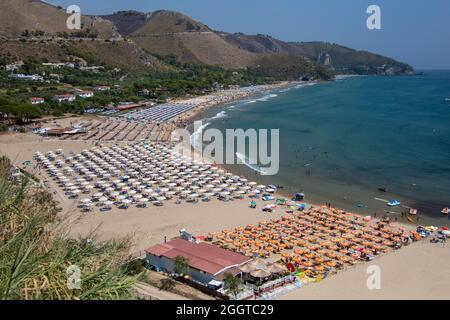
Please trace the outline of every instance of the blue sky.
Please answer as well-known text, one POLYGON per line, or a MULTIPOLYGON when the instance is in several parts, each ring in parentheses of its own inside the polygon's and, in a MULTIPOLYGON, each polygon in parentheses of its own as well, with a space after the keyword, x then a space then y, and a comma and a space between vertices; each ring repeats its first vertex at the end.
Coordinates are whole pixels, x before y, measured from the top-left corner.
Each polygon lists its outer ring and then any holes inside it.
POLYGON ((254 34, 258 33, 271 35, 282 40, 295 41, 308 41, 317 40, 337 43, 357 49, 362 49, 390 56, 413 65, 417 69, 450 69, 450 0, 433 0, 429 1, 419 0, 304 0, 126 0, 48 0, 48 2, 66 7, 72 4, 80 5, 83 14, 104 14, 131 9, 148 12, 160 9, 176 10, 186 14, 216 30, 254 34), (366 26, 366 8, 372 4, 380 5, 382 16, 382 30, 368 30, 366 26))

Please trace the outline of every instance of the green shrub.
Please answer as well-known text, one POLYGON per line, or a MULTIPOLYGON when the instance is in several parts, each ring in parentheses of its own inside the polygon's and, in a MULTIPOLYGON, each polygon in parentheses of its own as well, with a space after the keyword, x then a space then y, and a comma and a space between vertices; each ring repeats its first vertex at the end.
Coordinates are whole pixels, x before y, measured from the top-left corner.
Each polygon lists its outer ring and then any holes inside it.
POLYGON ((133 299, 133 285, 138 280, 139 275, 130 276, 126 272, 128 268, 124 268, 129 262, 128 256, 129 242, 125 240, 118 241, 96 242, 94 236, 90 236, 91 240, 84 239, 72 240, 67 237, 67 231, 64 226, 64 222, 59 219, 57 205, 50 193, 41 190, 26 177, 20 181, 11 179, 10 162, 6 157, 0 157, 0 300, 36 299, 65 300, 71 299, 80 300, 133 299), (79 268, 81 279, 81 289, 69 289, 70 275, 69 271, 72 266, 79 268))

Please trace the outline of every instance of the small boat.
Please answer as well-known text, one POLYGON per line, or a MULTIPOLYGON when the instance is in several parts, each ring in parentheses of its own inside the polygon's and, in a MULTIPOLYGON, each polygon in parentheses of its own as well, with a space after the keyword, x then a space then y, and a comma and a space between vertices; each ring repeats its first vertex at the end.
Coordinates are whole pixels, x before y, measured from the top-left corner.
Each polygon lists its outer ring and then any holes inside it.
POLYGON ((417 215, 418 210, 413 208, 410 208, 409 213, 411 215, 417 215))
POLYGON ((271 195, 264 195, 262 198, 263 201, 270 201, 274 200, 274 197, 271 195))
POLYGON ((379 189, 378 187, 378 191, 385 192, 387 192, 387 189, 384 187, 380 187, 379 189))
POLYGON ((395 207, 401 205, 401 202, 395 199, 393 199, 386 204, 391 207, 395 207))
POLYGON ((292 200, 295 201, 303 201, 303 200, 305 196, 305 194, 303 193, 297 193, 293 196, 292 200))
POLYGON ((446 215, 450 213, 450 208, 448 207, 444 208, 441 212, 442 214, 446 214, 446 215))

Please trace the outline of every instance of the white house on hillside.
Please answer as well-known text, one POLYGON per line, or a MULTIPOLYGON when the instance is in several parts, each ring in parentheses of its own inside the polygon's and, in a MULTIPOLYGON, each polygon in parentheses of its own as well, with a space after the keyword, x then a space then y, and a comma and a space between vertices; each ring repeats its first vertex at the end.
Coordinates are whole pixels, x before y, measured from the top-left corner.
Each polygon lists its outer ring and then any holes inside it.
POLYGON ((94 93, 91 91, 80 91, 75 93, 78 97, 83 98, 89 98, 94 96, 94 93))
POLYGON ((53 101, 56 101, 60 103, 63 102, 72 102, 76 99, 75 95, 71 94, 64 94, 62 95, 57 95, 53 97, 53 101))

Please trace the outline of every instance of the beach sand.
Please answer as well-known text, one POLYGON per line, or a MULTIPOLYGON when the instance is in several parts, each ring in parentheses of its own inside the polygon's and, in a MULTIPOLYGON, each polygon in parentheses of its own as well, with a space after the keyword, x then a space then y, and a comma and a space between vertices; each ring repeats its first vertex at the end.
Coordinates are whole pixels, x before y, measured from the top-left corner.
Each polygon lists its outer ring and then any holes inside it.
MULTIPOLYGON (((178 205, 172 201, 165 203, 164 207, 151 207, 144 209, 133 207, 127 210, 114 209, 106 213, 101 213, 97 210, 93 213, 84 214, 83 218, 72 225, 70 234, 75 237, 89 235, 94 229, 98 240, 108 240, 132 235, 132 254, 138 256, 145 254, 144 250, 153 245, 164 242, 164 237, 167 237, 167 241, 178 236, 181 229, 185 229, 192 234, 198 236, 206 236, 208 232, 219 231, 249 224, 272 218, 277 219, 281 217, 283 212, 264 213, 260 210, 249 208, 249 199, 235 200, 227 203, 214 200, 208 203, 201 203, 193 204, 185 203, 178 205)), ((263 207, 260 202, 258 208, 263 207)))
POLYGON ((333 276, 319 283, 313 283, 279 298, 285 300, 330 299, 444 299, 450 299, 450 248, 448 244, 444 247, 440 244, 433 244, 424 240, 377 258, 369 263, 361 264, 333 276), (368 290, 366 283, 368 277, 367 268, 373 265, 380 266, 381 282, 381 290, 368 290))

